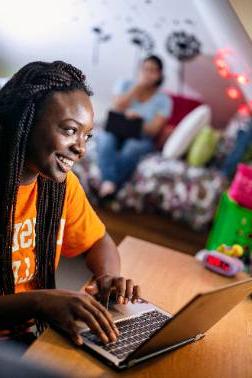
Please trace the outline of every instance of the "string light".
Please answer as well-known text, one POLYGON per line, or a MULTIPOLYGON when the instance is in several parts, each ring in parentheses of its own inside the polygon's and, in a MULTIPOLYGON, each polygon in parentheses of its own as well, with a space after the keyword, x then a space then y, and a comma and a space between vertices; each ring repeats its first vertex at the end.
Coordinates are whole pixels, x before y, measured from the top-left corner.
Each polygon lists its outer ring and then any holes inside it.
POLYGON ((249 104, 244 103, 242 104, 240 104, 238 108, 238 110, 239 114, 246 117, 251 115, 251 110, 249 106, 247 105, 249 104))
POLYGON ((238 74, 236 80, 237 78, 237 82, 240 84, 247 84, 249 81, 248 77, 244 74, 238 74))
POLYGON ((231 49, 224 48, 222 49, 218 49, 214 59, 214 62, 216 66, 218 74, 224 78, 228 79, 232 78, 236 80, 238 84, 245 85, 249 83, 250 79, 248 73, 248 69, 242 62, 238 61, 238 59, 235 54, 231 49), (238 66, 239 64, 244 69, 239 72, 235 72, 232 70, 232 66, 238 66))
POLYGON ((235 100, 241 97, 241 93, 240 92, 236 87, 231 86, 227 88, 226 91, 226 92, 228 96, 229 97, 234 100, 235 100))

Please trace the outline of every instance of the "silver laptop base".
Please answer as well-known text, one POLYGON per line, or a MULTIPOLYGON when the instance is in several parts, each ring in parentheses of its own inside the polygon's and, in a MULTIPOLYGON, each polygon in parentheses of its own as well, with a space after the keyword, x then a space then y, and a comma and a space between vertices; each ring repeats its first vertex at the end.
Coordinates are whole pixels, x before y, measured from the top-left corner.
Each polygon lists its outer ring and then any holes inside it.
POLYGON ((188 344, 199 340, 205 336, 206 335, 197 335, 197 336, 180 342, 171 346, 165 348, 149 354, 144 356, 140 358, 129 360, 129 361, 125 363, 125 362, 121 365, 118 366, 119 369, 123 369, 132 367, 139 363, 157 356, 163 354, 163 353, 171 351, 188 344))

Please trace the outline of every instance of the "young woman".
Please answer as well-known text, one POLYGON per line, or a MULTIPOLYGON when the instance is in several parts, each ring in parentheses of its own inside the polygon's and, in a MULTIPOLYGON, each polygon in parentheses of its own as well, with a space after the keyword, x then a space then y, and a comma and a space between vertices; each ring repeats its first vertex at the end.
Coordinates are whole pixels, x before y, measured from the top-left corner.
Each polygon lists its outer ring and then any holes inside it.
POLYGON ((116 340, 118 332, 107 309, 90 294, 55 289, 55 271, 61 254, 70 258, 85 252, 86 262, 94 275, 94 282, 98 290, 102 303, 107 303, 111 289, 115 290, 118 303, 126 303, 130 300, 135 301, 139 295, 139 288, 130 280, 120 277, 120 264, 118 252, 115 245, 89 203, 76 177, 71 171, 72 166, 84 155, 87 141, 92 136, 93 120, 93 110, 89 97, 91 93, 86 84, 84 75, 76 68, 63 62, 57 61, 52 63, 36 62, 28 64, 15 74, 12 78, 0 91, 0 249, 0 340, 4 338, 25 338, 28 326, 34 318, 40 330, 47 323, 66 332, 74 343, 81 345, 83 341, 79 333, 85 322, 105 342, 116 340))
POLYGON ((159 57, 153 55, 146 58, 141 64, 137 80, 135 82, 129 81, 123 81, 119 82, 115 89, 114 93, 113 110, 122 113, 129 119, 138 118, 142 118, 144 123, 142 135, 140 139, 127 139, 119 147, 119 142, 115 135, 106 131, 102 131, 98 134, 97 143, 98 164, 101 172, 102 181, 99 192, 100 197, 105 197, 114 193, 118 187, 122 185, 130 176, 141 158, 154 150, 154 145, 153 140, 167 120, 171 112, 172 104, 170 98, 165 94, 158 91, 159 87, 163 80, 163 63, 159 57))

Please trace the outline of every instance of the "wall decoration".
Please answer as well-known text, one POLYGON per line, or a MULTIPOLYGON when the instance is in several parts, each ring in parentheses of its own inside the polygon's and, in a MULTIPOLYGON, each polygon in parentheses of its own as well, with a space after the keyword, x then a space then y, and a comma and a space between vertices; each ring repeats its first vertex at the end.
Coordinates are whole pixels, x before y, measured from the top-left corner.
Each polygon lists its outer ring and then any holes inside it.
POLYGON ((183 93, 184 75, 184 62, 191 60, 201 53, 201 42, 192 34, 187 33, 184 31, 174 31, 167 37, 165 45, 167 52, 173 56, 179 63, 179 79, 178 92, 183 93))
POLYGON ((229 98, 235 100, 239 99, 241 97, 241 93, 239 89, 233 86, 230 86, 226 88, 226 93, 229 98))
POLYGON ((175 19, 171 22, 175 25, 179 25, 179 20, 175 19))
POLYGON ((109 34, 104 33, 103 29, 100 27, 93 27, 92 30, 93 32, 95 37, 94 41, 92 59, 92 63, 95 65, 99 63, 99 56, 100 44, 104 43, 110 40, 112 36, 109 34))
POLYGON ((184 20, 185 24, 191 25, 195 25, 194 24, 193 20, 190 19, 186 19, 184 20))
POLYGON ((250 103, 243 103, 239 105, 237 110, 240 115, 244 117, 251 117, 252 115, 252 101, 248 102, 250 103))
POLYGON ((201 52, 201 44, 197 38, 194 35, 186 33, 185 31, 175 31, 177 32, 172 32, 167 38, 166 43, 166 47, 167 51, 177 59, 180 61, 183 61, 190 60, 196 56, 201 52))
POLYGON ((139 28, 135 27, 127 30, 130 36, 130 41, 136 48, 136 52, 135 56, 136 66, 138 66, 139 61, 142 57, 143 53, 146 55, 150 55, 153 52, 155 44, 153 39, 151 35, 147 32, 139 28))

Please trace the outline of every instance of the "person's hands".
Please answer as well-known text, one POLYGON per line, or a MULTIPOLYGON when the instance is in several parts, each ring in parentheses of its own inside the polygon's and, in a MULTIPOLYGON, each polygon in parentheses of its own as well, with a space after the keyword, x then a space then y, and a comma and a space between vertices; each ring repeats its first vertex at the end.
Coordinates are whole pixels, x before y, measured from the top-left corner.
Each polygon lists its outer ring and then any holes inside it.
POLYGON ((125 117, 129 119, 135 119, 140 118, 140 116, 137 112, 130 110, 126 110, 124 113, 125 117))
POLYGON ((110 314, 102 305, 95 300, 95 298, 87 293, 62 290, 40 290, 37 292, 38 298, 37 300, 38 304, 38 318, 44 320, 53 326, 62 330, 68 334, 73 342, 78 345, 83 345, 83 339, 80 334, 83 328, 87 325, 104 343, 116 341, 119 334, 110 314))
POLYGON ((102 304, 108 309, 109 300, 112 295, 115 299, 115 302, 119 304, 126 304, 130 301, 135 304, 140 297, 140 287, 134 284, 133 280, 122 277, 115 277, 109 274, 105 274, 95 279, 86 286, 85 289, 90 295, 95 295, 102 304))

